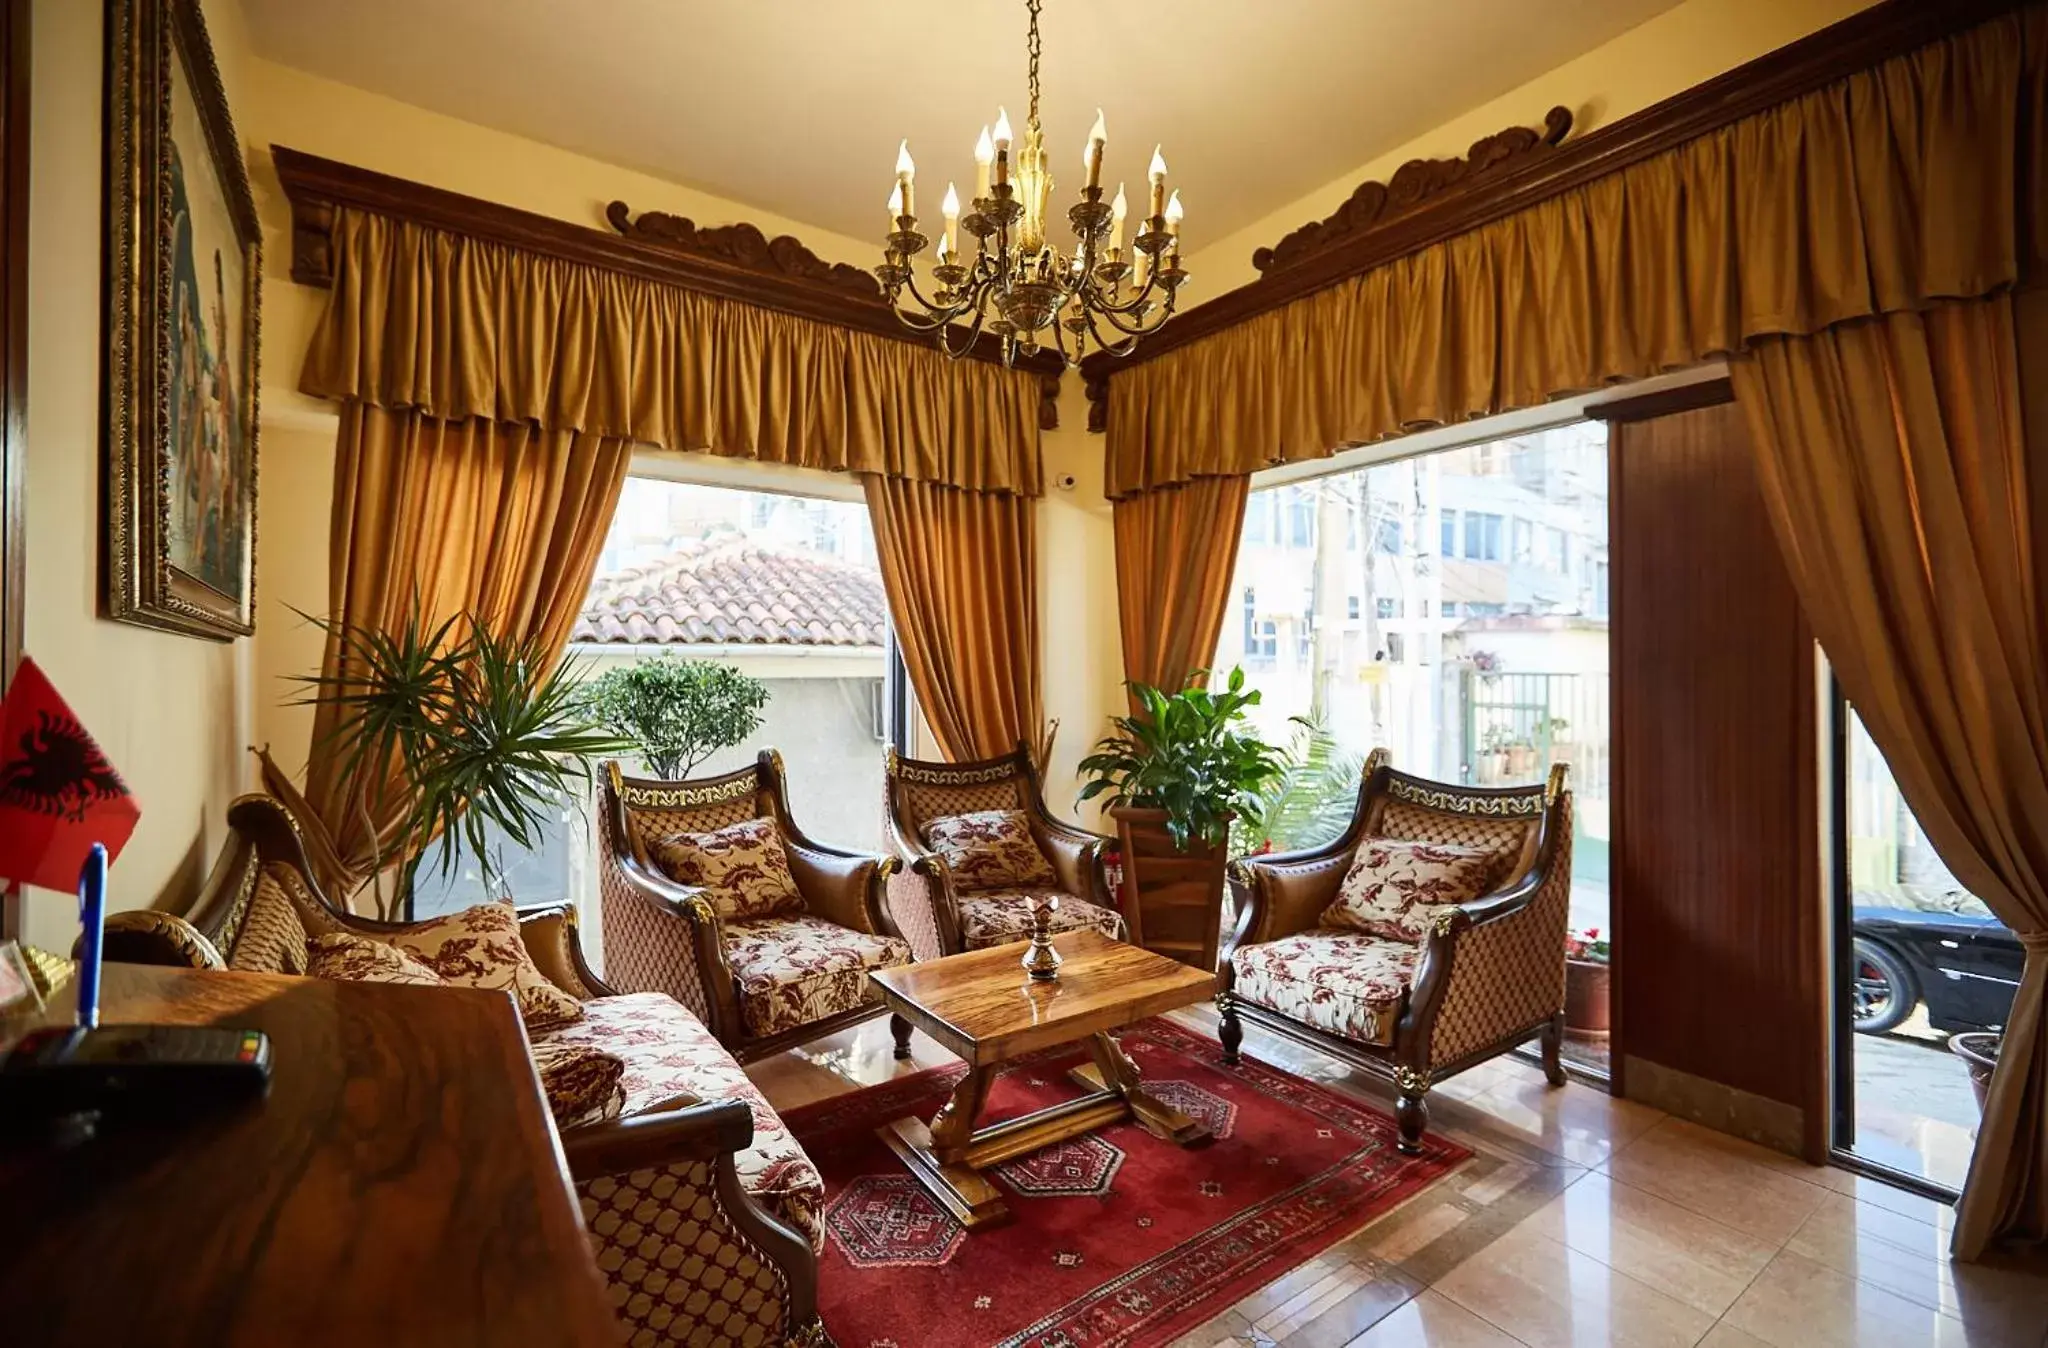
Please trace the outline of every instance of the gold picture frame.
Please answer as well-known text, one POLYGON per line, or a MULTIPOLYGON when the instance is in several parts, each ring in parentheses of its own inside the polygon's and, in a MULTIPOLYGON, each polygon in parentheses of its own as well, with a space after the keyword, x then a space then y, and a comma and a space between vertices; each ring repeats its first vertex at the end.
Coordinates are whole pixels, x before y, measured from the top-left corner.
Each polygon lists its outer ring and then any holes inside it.
POLYGON ((198 0, 107 0, 106 364, 104 569, 106 617, 219 641, 249 634, 254 629, 260 343, 261 234, 250 184, 198 0))

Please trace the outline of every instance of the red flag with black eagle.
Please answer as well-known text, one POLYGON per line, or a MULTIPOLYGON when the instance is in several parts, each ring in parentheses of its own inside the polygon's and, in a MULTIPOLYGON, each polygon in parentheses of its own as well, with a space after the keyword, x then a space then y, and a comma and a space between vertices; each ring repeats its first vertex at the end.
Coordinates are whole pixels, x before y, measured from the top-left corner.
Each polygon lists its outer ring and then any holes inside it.
POLYGON ((105 844, 110 860, 120 852, 139 819, 139 807, 121 777, 36 664, 24 656, 0 705, 0 879, 62 891, 75 891, 91 844, 105 844))

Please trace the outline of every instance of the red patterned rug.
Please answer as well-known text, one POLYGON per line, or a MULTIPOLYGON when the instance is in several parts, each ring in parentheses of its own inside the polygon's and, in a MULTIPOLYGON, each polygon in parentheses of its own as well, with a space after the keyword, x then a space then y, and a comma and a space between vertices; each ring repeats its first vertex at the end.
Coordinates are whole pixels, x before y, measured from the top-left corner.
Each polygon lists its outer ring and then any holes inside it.
MULTIPOLYGON (((1168 1343, 1397 1205, 1470 1157, 1468 1150, 1431 1135, 1418 1157, 1398 1154, 1392 1117, 1314 1083, 1252 1060, 1224 1068, 1216 1042, 1165 1020, 1152 1020, 1119 1036, 1155 1094, 1212 1127, 1214 1141, 1183 1149, 1123 1123, 1009 1162, 994 1172, 1016 1219, 969 1235, 926 1194, 876 1136, 876 1128, 903 1115, 931 1116, 964 1068, 938 1068, 787 1112, 784 1117, 824 1174, 828 1191, 820 1295, 824 1321, 840 1348, 1137 1348, 1168 1343)), ((1076 1089, 1064 1074, 1087 1055, 1077 1047, 1022 1060, 996 1080, 985 1118, 1011 1117, 1071 1096, 1076 1089)))

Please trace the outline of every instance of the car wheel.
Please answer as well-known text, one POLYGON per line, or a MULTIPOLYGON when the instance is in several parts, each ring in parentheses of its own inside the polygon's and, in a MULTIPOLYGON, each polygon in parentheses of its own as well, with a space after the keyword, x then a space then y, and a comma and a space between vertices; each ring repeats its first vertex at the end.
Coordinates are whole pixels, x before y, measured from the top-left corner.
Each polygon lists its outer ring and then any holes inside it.
POLYGON ((1858 938, 1853 941, 1853 968, 1852 1001, 1854 1029, 1859 1033, 1883 1034, 1905 1021, 1919 1001, 1919 992, 1912 973, 1901 958, 1889 948, 1874 941, 1858 938))

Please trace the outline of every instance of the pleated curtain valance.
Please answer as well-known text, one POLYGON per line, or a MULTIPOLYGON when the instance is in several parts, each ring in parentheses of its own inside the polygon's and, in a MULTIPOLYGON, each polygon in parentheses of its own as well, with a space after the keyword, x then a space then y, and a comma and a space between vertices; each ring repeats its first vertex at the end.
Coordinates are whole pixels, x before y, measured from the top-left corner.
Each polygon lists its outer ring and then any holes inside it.
POLYGON ((300 378, 303 393, 391 409, 412 409, 450 423, 478 418, 817 469, 875 474, 981 491, 1039 495, 1038 376, 977 361, 951 362, 930 346, 857 331, 353 209, 341 209, 332 226, 334 281, 300 378))
POLYGON ((1109 400, 1107 486, 1113 498, 1204 476, 1236 475, 1694 365, 1769 334, 1811 334, 1844 321, 1990 293, 2014 283, 2033 259, 2048 257, 2043 206, 2048 152, 2048 6, 2032 5, 1913 52, 1115 375, 1109 400))

